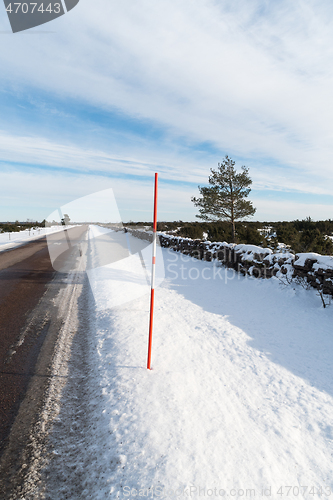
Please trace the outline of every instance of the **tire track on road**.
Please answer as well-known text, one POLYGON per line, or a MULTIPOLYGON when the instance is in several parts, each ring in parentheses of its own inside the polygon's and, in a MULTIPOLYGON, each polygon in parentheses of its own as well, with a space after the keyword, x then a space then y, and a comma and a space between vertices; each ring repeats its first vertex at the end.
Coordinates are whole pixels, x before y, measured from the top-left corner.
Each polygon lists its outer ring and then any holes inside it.
MULTIPOLYGON (((45 239, 8 252, 0 253, 0 354, 0 440, 0 490, 3 498, 21 498, 22 487, 35 451, 32 445, 32 439, 44 404, 47 391, 53 378, 58 376, 52 373, 52 363, 55 346, 66 321, 71 300, 69 286, 73 274, 55 272, 51 264, 46 243, 45 239)), ((78 247, 74 245, 63 257, 65 263, 69 263, 68 267, 74 269, 80 260, 80 253, 78 247)), ((84 237, 87 227, 75 228, 78 241, 84 237)))

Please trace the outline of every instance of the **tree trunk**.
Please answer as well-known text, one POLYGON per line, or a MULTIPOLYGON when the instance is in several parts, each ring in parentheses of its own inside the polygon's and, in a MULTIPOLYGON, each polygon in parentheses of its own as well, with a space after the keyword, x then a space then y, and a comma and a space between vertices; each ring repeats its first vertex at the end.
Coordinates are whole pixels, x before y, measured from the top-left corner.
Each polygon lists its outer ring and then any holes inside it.
POLYGON ((230 181, 230 189, 231 207, 231 215, 232 233, 232 243, 235 243, 235 228, 234 211, 234 204, 235 202, 233 190, 233 184, 231 179, 230 181))
POLYGON ((231 221, 232 227, 232 242, 235 243, 235 224, 234 220, 231 221))

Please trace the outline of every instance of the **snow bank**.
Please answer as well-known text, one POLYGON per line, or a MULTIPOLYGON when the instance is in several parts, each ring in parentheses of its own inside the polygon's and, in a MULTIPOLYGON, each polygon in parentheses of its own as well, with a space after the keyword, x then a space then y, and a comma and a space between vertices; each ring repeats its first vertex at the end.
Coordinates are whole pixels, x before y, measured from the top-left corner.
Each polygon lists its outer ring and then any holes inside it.
MULTIPOLYGON (((130 245, 126 235, 98 226, 90 226, 88 234, 91 255, 89 268, 87 272, 91 288, 95 298, 98 309, 103 310, 126 303, 149 293, 150 289, 152 250, 152 245, 145 241, 138 246, 136 240, 130 245), (113 250, 110 256, 110 246, 113 250), (137 251, 130 252, 131 248, 137 251), (106 239, 107 234, 111 237, 106 239), (112 239, 112 234, 116 236, 112 239)), ((165 274, 161 247, 157 245, 156 262, 155 288, 163 282, 165 274)))
POLYGON ((169 499, 210 496, 242 498, 247 490, 255 491, 251 496, 261 497, 264 487, 272 498, 299 498, 301 484, 316 489, 332 488, 333 420, 333 339, 331 333, 332 310, 322 310, 315 293, 280 289, 277 280, 262 281, 240 276, 216 264, 178 255, 163 249, 168 279, 156 292, 152 363, 153 371, 146 371, 149 298, 147 294, 125 305, 101 311, 97 302, 90 314, 93 319, 90 337, 92 398, 90 402, 94 425, 88 430, 86 456, 95 457, 83 478, 85 496, 100 500, 107 498, 143 497, 169 499), (211 492, 216 489, 223 492, 214 496, 211 492))
MULTIPOLYGON (((6 250, 17 247, 29 242, 45 236, 51 234, 58 232, 63 230, 63 226, 54 226, 50 227, 40 228, 28 230, 28 229, 22 231, 7 233, 9 232, 0 233, 0 252, 6 250)), ((70 228, 74 226, 69 225, 65 228, 70 228)))

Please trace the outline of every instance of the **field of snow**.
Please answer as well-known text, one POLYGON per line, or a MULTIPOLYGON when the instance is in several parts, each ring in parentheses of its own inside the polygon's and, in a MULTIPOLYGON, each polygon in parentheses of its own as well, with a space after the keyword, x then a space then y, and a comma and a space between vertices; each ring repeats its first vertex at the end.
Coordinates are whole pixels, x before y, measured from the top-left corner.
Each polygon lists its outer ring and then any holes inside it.
MULTIPOLYGON (((6 250, 14 248, 35 240, 46 235, 55 233, 64 229, 58 226, 51 226, 53 227, 30 229, 32 230, 27 229, 22 231, 9 233, 9 232, 0 233, 0 252, 6 250)), ((72 226, 67 226, 68 229, 72 226)))
MULTIPOLYGON (((88 422, 78 442, 79 415, 72 417, 70 427, 74 435, 66 434, 53 451, 67 475, 61 482, 58 476, 52 498, 92 498, 99 500, 110 498, 252 498, 256 497, 285 498, 328 498, 333 490, 333 363, 332 307, 323 308, 315 291, 295 287, 281 288, 277 279, 263 280, 241 276, 216 264, 197 260, 162 248, 166 277, 155 292, 155 312, 151 371, 146 370, 149 302, 149 288, 142 296, 108 309, 103 296, 111 286, 106 273, 104 284, 99 274, 99 284, 104 294, 93 293, 86 285, 86 304, 82 313, 90 317, 88 344, 84 349, 90 362, 85 381, 89 386, 85 418, 88 422), (78 480, 82 486, 79 494, 77 488, 78 480)), ((101 267, 112 247, 95 244, 99 233, 108 238, 105 230, 94 227, 90 235, 87 267, 101 267)), ((138 240, 127 235, 129 248, 137 248, 138 240)), ((62 402, 65 409, 71 405, 71 391, 62 402)), ((124 273, 124 281, 132 282, 124 273)))

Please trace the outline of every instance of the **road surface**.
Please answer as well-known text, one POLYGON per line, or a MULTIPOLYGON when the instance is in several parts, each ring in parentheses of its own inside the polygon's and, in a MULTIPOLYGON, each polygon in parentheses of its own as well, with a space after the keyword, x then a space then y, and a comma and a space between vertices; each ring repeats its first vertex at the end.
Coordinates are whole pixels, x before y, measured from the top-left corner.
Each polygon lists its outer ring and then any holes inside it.
MULTIPOLYGON (((51 263, 46 238, 44 237, 18 248, 0 253, 0 414, 0 471, 3 483, 5 477, 8 482, 19 466, 17 455, 26 444, 30 428, 33 424, 43 399, 43 395, 48 381, 48 370, 53 353, 53 348, 62 324, 58 317, 58 312, 53 300, 62 288, 66 287, 66 272, 56 272, 51 263), (33 394, 29 396, 30 402, 24 415, 20 415, 20 422, 16 422, 15 448, 10 444, 11 432, 15 419, 18 415, 20 407, 33 381, 33 394), (36 374, 36 364, 39 363, 38 378, 36 374)), ((71 247, 57 259, 57 269, 64 271, 72 269, 74 262, 80 258, 80 247, 76 244, 83 239, 87 230, 87 226, 80 226, 69 230, 71 247)), ((2 492, 6 491, 6 485, 1 484, 2 492)), ((56 234, 53 242, 56 244, 56 234)))

